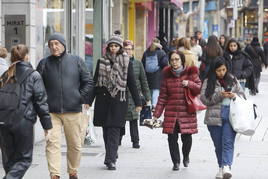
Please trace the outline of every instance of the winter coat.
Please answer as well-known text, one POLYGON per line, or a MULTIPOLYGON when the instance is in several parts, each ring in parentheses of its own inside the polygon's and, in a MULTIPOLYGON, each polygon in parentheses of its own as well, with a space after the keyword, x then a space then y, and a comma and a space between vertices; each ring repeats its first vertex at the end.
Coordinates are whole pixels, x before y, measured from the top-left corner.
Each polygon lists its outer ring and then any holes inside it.
POLYGON ((6 60, 5 59, 0 57, 0 76, 8 69, 8 65, 6 60))
MULTIPOLYGON (((150 101, 151 99, 150 91, 148 85, 147 80, 143 66, 141 62, 140 61, 133 58, 130 58, 131 62, 133 63, 133 67, 136 84, 139 92, 144 98, 146 101, 150 101)), ((135 104, 134 102, 131 94, 129 94, 128 97, 128 111, 126 116, 126 120, 130 120, 129 121, 138 119, 138 112, 135 111, 135 104)))
POLYGON ((88 71, 84 61, 80 57, 65 53, 59 57, 52 56, 52 55, 41 60, 37 68, 42 77, 47 91, 48 99, 49 109, 51 113, 82 112, 82 104, 86 103, 89 93, 92 93, 93 87, 93 83, 92 78, 88 71))
POLYGON ((268 64, 268 41, 264 43, 263 46, 265 58, 265 60, 268 64))
POLYGON ((200 92, 201 86, 201 80, 199 79, 198 68, 196 67, 186 67, 179 77, 176 76, 170 67, 166 67, 163 71, 163 79, 161 83, 161 88, 160 93, 153 117, 159 118, 165 109, 164 116, 163 129, 163 133, 172 134, 174 131, 175 124, 178 123, 179 125, 179 132, 182 134, 192 134, 197 133, 197 122, 196 113, 187 113, 187 105, 184 90, 186 90, 182 86, 182 80, 189 80, 188 87, 191 91, 193 95, 197 96, 200 92))
POLYGON ((266 67, 267 65, 265 59, 263 50, 258 46, 256 47, 254 47, 250 45, 248 45, 247 47, 246 45, 245 52, 249 55, 250 59, 250 60, 253 65, 254 76, 257 78, 259 78, 262 71, 262 65, 263 63, 266 67))
POLYGON ((203 50, 204 48, 207 44, 206 40, 201 38, 202 39, 198 40, 198 46, 199 44, 202 48, 203 50))
MULTIPOLYGON (((111 96, 106 87, 100 87, 96 86, 98 80, 99 72, 99 64, 100 63, 98 60, 94 76, 94 88, 93 93, 90 97, 89 100, 89 104, 91 105, 95 98, 95 102, 93 122, 95 126, 110 127, 124 127, 126 122, 125 117, 128 107, 128 96, 129 94, 127 92, 127 100, 125 101, 120 101, 120 94, 118 93, 115 98, 111 97, 111 96)), ((127 86, 133 98, 136 107, 137 106, 141 106, 141 102, 138 90, 135 81, 132 62, 129 62, 128 68, 127 81, 127 86)))
POLYGON ((160 67, 159 70, 153 73, 150 73, 146 72, 146 76, 148 81, 149 88, 152 89, 160 89, 160 85, 162 76, 161 77, 161 72, 164 67, 168 65, 168 60, 166 55, 164 51, 159 49, 158 49, 155 51, 150 51, 148 48, 144 53, 142 58, 142 62, 145 70, 146 64, 146 57, 149 56, 155 56, 153 55, 157 54, 159 67, 160 67))
POLYGON ((247 79, 253 72, 253 67, 252 63, 251 63, 249 58, 241 51, 239 51, 236 53, 231 57, 230 53, 227 52, 227 50, 224 54, 224 57, 227 62, 227 66, 228 70, 232 73, 230 74, 234 75, 238 80, 243 79, 247 79))
MULTIPOLYGON (((221 108, 222 102, 224 98, 221 94, 221 92, 225 91, 223 87, 220 84, 218 80, 216 81, 215 90, 214 94, 209 98, 208 99, 205 95, 205 93, 207 86, 207 79, 205 79, 202 86, 200 98, 204 105, 205 104, 207 107, 207 109, 205 114, 204 123, 211 126, 222 126, 221 112, 221 108)), ((241 87, 239 82, 236 79, 236 84, 233 86, 231 91, 236 94, 244 96, 243 88, 241 87)))
MULTIPOLYGON (((21 96, 20 100, 21 108, 26 110, 24 112, 24 117, 26 120, 30 120, 33 124, 35 123, 37 119, 37 115, 39 116, 41 124, 43 128, 43 129, 47 130, 52 128, 52 125, 47 102, 47 97, 43 81, 40 75, 37 71, 35 71, 29 75, 23 82, 21 86, 21 96)), ((16 76, 20 76, 28 69, 32 68, 31 64, 28 62, 20 62, 16 64, 16 76)))

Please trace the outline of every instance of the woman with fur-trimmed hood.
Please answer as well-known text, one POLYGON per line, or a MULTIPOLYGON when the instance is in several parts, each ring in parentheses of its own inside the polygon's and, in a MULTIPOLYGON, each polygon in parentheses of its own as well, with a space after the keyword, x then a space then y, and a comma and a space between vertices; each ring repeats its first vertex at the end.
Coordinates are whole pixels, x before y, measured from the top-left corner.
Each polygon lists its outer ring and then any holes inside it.
POLYGON ((181 133, 183 159, 183 163, 184 167, 188 167, 189 163, 189 154, 191 149, 192 143, 192 136, 190 135, 197 133, 197 122, 196 113, 187 113, 187 104, 185 94, 185 88, 189 88, 193 95, 196 96, 200 93, 201 87, 201 80, 199 79, 199 75, 198 68, 194 66, 190 67, 185 66, 185 57, 183 53, 179 51, 172 51, 169 55, 169 60, 170 66, 164 68, 163 73, 163 79, 161 85, 160 93, 156 107, 153 115, 155 119, 160 117, 164 111, 163 133, 168 134, 168 138, 169 148, 171 156, 172 161, 174 165, 172 170, 179 170, 180 160, 180 153, 178 143, 178 133, 181 133))

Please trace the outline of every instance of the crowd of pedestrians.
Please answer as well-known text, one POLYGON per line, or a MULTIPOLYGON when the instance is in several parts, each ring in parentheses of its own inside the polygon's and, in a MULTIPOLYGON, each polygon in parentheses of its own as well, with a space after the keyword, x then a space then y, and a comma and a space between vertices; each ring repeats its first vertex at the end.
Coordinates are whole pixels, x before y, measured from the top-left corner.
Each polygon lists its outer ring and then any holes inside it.
MULTIPOLYGON (((162 125, 164 134, 166 134, 171 158, 173 165, 172 170, 179 170, 181 161, 184 167, 188 167, 190 163, 190 153, 192 145, 192 134, 198 133, 196 111, 189 112, 187 91, 193 96, 200 99, 207 107, 204 121, 207 127, 214 145, 219 170, 215 177, 227 179, 232 177, 231 170, 236 132, 232 128, 229 121, 230 105, 231 100, 237 95, 245 96, 245 88, 249 89, 251 95, 257 95, 263 66, 268 67, 268 42, 264 43, 262 48, 258 38, 254 37, 243 49, 237 40, 223 35, 219 37, 212 35, 206 40, 202 38, 202 32, 198 31, 192 36, 173 39, 169 45, 164 33, 154 38, 140 59, 135 58, 135 46, 131 40, 123 39, 117 30, 106 43, 105 53, 101 59, 94 59, 98 62, 94 71, 92 67, 92 53, 89 49, 90 42, 86 42, 86 60, 67 52, 65 39, 63 35, 57 33, 50 36, 48 40, 48 45, 51 55, 40 60, 35 72, 29 61, 28 48, 24 45, 18 45, 11 48, 11 65, 6 59, 7 51, 4 47, 0 47, 0 90, 9 84, 21 84, 19 104, 19 109, 22 113, 17 124, 11 127, 4 124, 2 114, 0 120, 0 144, 5 174, 4 179, 18 179, 22 178, 32 162, 33 140, 33 126, 38 115, 43 128, 46 141, 46 154, 50 179, 58 179, 62 176, 61 171, 61 147, 62 129, 65 135, 67 146, 67 170, 70 179, 77 179, 81 156, 81 148, 84 142, 84 130, 87 126, 83 125, 82 104, 86 108, 94 108, 93 124, 97 127, 102 127, 105 154, 104 163, 108 170, 116 170, 116 163, 118 159, 118 149, 125 134, 125 123, 129 121, 131 140, 133 149, 140 149, 139 123, 138 121, 140 112, 145 105, 150 106, 152 113, 152 121, 157 121, 165 113, 162 125), (182 142, 182 158, 178 142, 179 136, 182 142)), ((1 112, 7 110, 0 108, 1 112)))

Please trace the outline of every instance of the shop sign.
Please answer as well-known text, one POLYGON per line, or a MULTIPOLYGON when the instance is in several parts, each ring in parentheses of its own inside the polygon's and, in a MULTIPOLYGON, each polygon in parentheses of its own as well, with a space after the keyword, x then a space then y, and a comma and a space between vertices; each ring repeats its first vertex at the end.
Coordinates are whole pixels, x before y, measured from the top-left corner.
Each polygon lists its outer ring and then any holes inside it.
POLYGON ((25 44, 26 42, 26 16, 24 15, 5 15, 5 47, 9 50, 10 50, 12 46, 19 44, 25 44))

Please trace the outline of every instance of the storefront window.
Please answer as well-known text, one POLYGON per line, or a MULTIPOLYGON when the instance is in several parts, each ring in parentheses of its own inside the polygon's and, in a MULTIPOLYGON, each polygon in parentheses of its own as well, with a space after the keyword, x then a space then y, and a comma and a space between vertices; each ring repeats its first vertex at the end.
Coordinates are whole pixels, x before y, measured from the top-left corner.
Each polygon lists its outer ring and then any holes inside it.
POLYGON ((93 75, 93 36, 93 27, 94 29, 93 20, 93 11, 94 13, 93 6, 93 0, 86 0, 85 3, 86 3, 85 6, 85 62, 91 74, 93 75))

